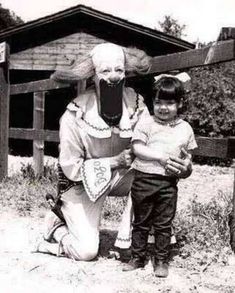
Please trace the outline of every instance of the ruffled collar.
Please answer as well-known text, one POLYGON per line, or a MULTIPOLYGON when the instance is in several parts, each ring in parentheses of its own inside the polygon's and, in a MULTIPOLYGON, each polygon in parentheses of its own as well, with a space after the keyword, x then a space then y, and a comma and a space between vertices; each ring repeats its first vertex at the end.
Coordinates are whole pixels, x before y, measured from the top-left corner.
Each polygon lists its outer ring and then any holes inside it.
POLYGON ((123 113, 119 125, 114 127, 110 127, 101 117, 98 112, 98 107, 95 93, 94 89, 82 95, 77 98, 67 106, 68 110, 76 112, 76 120, 77 124, 81 127, 90 135, 94 137, 101 138, 107 138, 112 136, 112 132, 119 133, 120 137, 125 138, 130 138, 132 135, 132 128, 131 122, 125 101, 123 98, 123 113))

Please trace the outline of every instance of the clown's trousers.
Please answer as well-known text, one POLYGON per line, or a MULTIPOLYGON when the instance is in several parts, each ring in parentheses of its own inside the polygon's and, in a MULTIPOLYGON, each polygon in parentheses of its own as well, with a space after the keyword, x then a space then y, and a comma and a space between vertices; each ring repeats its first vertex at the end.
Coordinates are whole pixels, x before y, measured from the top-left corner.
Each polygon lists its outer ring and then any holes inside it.
MULTIPOLYGON (((76 260, 91 260, 97 256, 99 245, 99 229, 102 209, 106 196, 124 196, 128 195, 130 190, 133 179, 133 173, 130 169, 125 175, 117 173, 113 177, 111 184, 111 188, 102 195, 96 202, 92 202, 88 197, 85 191, 82 183, 72 187, 61 195, 61 199, 62 203, 61 208, 66 224, 61 223, 55 231, 53 229, 53 225, 57 225, 59 220, 51 211, 46 218, 46 235, 52 228, 53 234, 51 249, 48 245, 47 251, 54 254, 56 251, 69 257, 76 260), (55 249, 55 244, 59 245, 57 249, 55 249)), ((117 239, 115 245, 121 248, 126 248, 130 247, 131 235, 131 231, 132 209, 130 195, 128 198, 127 205, 124 211, 117 239)))

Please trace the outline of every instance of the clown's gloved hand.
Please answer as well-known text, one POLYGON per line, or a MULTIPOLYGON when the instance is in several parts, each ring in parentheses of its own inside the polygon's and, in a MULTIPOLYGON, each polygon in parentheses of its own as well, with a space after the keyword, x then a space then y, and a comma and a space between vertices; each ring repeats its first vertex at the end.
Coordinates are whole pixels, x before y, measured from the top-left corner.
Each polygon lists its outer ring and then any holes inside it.
POLYGON ((192 172, 192 157, 190 153, 189 153, 184 149, 180 150, 182 151, 183 158, 173 157, 175 156, 170 156, 170 158, 167 162, 166 166, 165 167, 168 173, 176 176, 179 178, 186 178, 190 176, 192 172))
POLYGON ((120 153, 120 154, 116 156, 111 158, 111 167, 112 169, 123 168, 128 168, 130 167, 133 160, 133 154, 131 150, 132 149, 125 149, 125 150, 120 153))

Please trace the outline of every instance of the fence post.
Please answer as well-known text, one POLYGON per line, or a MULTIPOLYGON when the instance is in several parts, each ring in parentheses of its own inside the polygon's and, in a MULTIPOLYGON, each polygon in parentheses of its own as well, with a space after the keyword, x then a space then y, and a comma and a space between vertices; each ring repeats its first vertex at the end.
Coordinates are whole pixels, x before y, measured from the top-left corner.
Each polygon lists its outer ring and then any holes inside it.
MULTIPOLYGON (((235 159, 233 159, 233 164, 232 164, 234 171, 233 169, 234 173, 233 185, 232 204, 233 218, 235 221, 235 159)), ((235 234, 235 231, 234 232, 235 234)))
POLYGON ((9 99, 10 94, 9 77, 9 48, 8 44, 4 42, 0 44, 0 180, 7 176, 8 168, 8 154, 9 120, 9 105, 10 97, 9 99))
MULTIPOLYGON (((45 100, 45 92, 35 92, 34 95, 34 108, 33 123, 33 127, 36 131, 39 130, 43 130, 44 128, 44 120, 45 100)), ((34 168, 36 176, 38 176, 43 175, 44 167, 44 141, 42 140, 34 140, 33 143, 33 154, 34 168)))

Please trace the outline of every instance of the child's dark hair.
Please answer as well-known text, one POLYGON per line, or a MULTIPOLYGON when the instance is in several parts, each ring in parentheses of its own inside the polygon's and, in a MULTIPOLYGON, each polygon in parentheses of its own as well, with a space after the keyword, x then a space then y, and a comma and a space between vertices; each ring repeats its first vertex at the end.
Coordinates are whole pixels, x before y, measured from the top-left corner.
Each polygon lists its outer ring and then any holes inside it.
POLYGON ((184 97, 185 92, 184 89, 182 82, 177 78, 173 77, 163 76, 163 77, 158 80, 159 81, 154 82, 153 89, 154 94, 153 96, 153 100, 157 99, 156 98, 164 100, 174 100, 179 103, 184 97))

